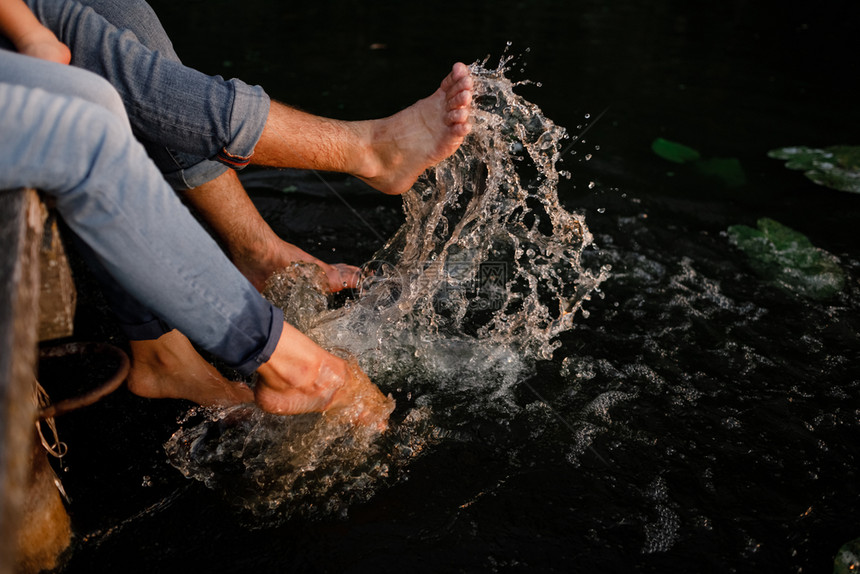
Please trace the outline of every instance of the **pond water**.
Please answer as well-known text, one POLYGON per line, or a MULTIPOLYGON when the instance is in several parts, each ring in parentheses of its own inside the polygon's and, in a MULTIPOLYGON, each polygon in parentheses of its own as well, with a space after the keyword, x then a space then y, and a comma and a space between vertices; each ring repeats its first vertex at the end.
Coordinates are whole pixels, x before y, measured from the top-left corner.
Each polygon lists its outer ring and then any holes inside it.
MULTIPOLYGON (((506 76, 534 82, 514 89, 572 137, 553 146, 570 178, 544 179, 559 199, 543 209, 584 223, 579 235, 564 236, 574 274, 536 289, 547 308, 527 317, 526 327, 549 316, 544 329, 511 331, 513 339, 480 336, 489 316, 471 312, 462 325, 433 325, 411 323, 408 331, 355 330, 352 344, 335 338, 340 329, 316 328, 317 337, 355 350, 380 386, 398 401, 389 433, 357 452, 341 434, 334 458, 314 458, 286 496, 272 445, 279 432, 287 444, 315 421, 280 423, 255 415, 215 420, 174 401, 148 402, 119 391, 88 410, 60 418, 60 433, 71 449, 61 473, 79 537, 65 571, 365 572, 378 571, 829 572, 839 547, 860 536, 860 446, 860 256, 855 233, 860 196, 820 187, 766 154, 777 147, 858 144, 857 77, 851 66, 857 29, 846 2, 831 2, 827 11, 792 2, 770 11, 759 3, 736 1, 691 8, 678 2, 561 2, 427 3, 421 7, 381 1, 360 9, 347 1, 301 6, 253 0, 227 22, 224 2, 154 3, 185 61, 211 73, 234 74, 265 86, 273 96, 317 113, 348 119, 383 116, 427 94, 453 61, 484 61, 493 69, 505 50, 516 55, 506 76), (801 290, 804 252, 785 255, 792 272, 777 276, 750 255, 736 234, 764 217, 790 227, 826 253, 842 275, 832 292, 801 290), (546 329, 566 308, 560 301, 574 301, 562 329, 546 329), (192 453, 175 447, 188 437, 200 440, 192 453), (595 278, 578 294, 569 287, 583 276, 595 278), (684 150, 696 150, 699 159, 673 163, 684 150)), ((280 234, 328 261, 393 260, 408 244, 380 250, 405 220, 401 198, 383 197, 342 176, 258 171, 245 179, 261 212, 280 234)), ((546 253, 559 230, 529 237, 535 252, 546 253)), ((440 298, 409 303, 425 320, 440 308, 440 298)), ((507 254, 542 278, 558 265, 525 265, 525 257, 507 254)), ((492 189, 492 167, 474 180, 478 190, 492 189)), ((97 319, 81 319, 81 331, 108 331, 97 319)))

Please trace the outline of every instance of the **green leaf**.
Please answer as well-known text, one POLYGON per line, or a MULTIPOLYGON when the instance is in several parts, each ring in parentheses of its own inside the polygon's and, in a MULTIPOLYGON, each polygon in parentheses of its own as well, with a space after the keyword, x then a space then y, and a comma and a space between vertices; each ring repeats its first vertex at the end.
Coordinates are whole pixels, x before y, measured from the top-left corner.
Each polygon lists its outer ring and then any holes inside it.
POLYGON ((728 230, 729 241, 748 256, 750 265, 759 276, 784 291, 818 300, 826 299, 841 291, 845 284, 845 274, 835 256, 813 245, 806 236, 769 218, 763 218, 758 220, 756 229, 743 225, 730 226, 728 230))
POLYGON ((860 537, 843 545, 836 554, 834 561, 834 574, 846 574, 860 572, 860 537))
POLYGON ((656 138, 652 144, 652 150, 659 156, 670 161, 677 163, 684 163, 697 160, 701 157, 698 151, 682 144, 660 138, 656 138))
POLYGON ((811 148, 803 146, 794 146, 768 151, 769 157, 786 161, 786 167, 803 171, 807 178, 817 184, 841 191, 860 193, 860 146, 833 146, 823 149, 811 148))

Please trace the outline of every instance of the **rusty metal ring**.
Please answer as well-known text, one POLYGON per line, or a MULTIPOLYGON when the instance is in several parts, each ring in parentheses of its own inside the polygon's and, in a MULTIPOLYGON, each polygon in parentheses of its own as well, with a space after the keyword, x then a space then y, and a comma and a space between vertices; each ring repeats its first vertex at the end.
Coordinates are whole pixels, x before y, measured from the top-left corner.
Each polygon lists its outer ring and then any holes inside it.
POLYGON ((130 361, 126 353, 117 347, 103 343, 70 343, 43 349, 40 353, 40 358, 54 358, 72 355, 97 354, 111 354, 118 358, 120 363, 115 373, 105 382, 94 389, 80 396, 62 400, 55 404, 42 408, 39 414, 39 418, 44 419, 52 418, 92 404, 117 389, 127 378, 130 368, 130 361))

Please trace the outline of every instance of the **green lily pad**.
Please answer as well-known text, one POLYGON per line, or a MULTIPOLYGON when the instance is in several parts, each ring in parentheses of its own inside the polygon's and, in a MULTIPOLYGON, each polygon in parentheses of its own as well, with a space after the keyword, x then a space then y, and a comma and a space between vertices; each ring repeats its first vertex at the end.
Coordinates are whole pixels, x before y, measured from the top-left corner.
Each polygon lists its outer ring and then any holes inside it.
POLYGON ((802 170, 807 177, 817 184, 841 191, 860 193, 860 146, 833 146, 821 149, 802 146, 794 146, 768 151, 769 157, 786 161, 786 167, 790 169, 802 170))
POLYGON ((662 138, 656 138, 652 144, 652 150, 659 156, 670 161, 681 164, 700 159, 700 153, 694 149, 679 143, 666 140, 662 138))
POLYGON ((843 545, 839 550, 834 560, 834 574, 846 574, 860 572, 860 537, 843 545))
POLYGON ((757 221, 757 229, 742 225, 731 226, 728 230, 729 241, 749 257, 750 263, 757 274, 784 291, 818 300, 826 299, 841 291, 845 284, 845 274, 839 264, 838 258, 828 252, 814 246, 806 236, 769 218, 762 218, 757 221))

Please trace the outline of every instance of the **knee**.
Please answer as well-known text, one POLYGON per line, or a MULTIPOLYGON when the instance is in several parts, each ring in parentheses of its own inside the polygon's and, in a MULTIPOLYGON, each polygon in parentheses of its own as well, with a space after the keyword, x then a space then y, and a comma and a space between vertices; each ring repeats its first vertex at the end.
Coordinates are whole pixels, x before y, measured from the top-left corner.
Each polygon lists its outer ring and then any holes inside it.
POLYGON ((121 97, 115 88, 105 79, 94 74, 88 86, 89 96, 84 98, 105 109, 113 115, 118 117, 123 123, 128 123, 126 111, 121 97))
POLYGON ((82 0, 108 22, 117 28, 132 31, 139 42, 151 50, 161 52, 164 56, 173 59, 174 54, 173 47, 156 14, 149 4, 144 0, 82 0))

